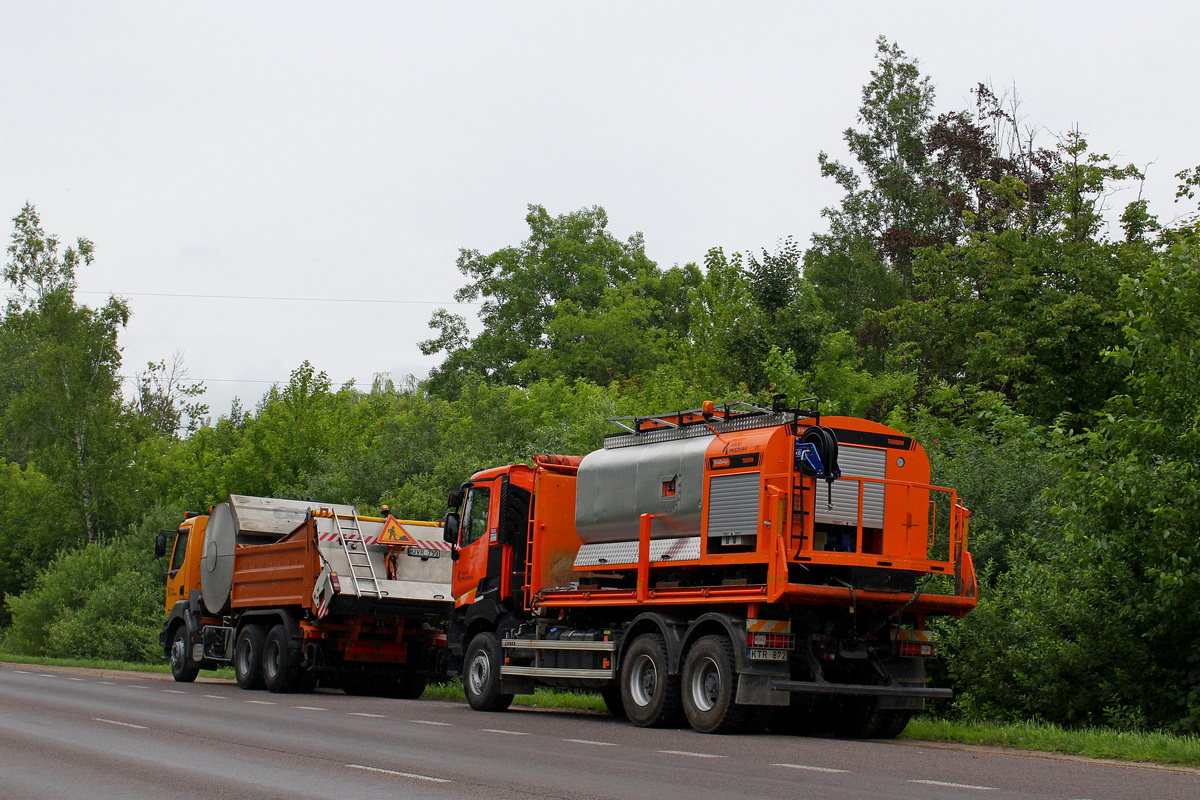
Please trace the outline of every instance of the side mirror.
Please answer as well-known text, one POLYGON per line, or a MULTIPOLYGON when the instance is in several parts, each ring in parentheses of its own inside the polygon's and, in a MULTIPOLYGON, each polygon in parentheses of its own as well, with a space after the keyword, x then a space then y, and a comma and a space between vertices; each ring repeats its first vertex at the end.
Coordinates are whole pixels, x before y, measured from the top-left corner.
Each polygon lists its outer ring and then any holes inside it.
POLYGON ((444 541, 453 545, 457 544, 459 535, 460 521, 458 514, 451 511, 445 516, 443 537, 444 541))
POLYGON ((448 507, 454 509, 460 508, 463 502, 465 495, 465 491, 461 489, 457 490, 452 490, 449 494, 447 502, 448 507))
POLYGON ((158 533, 155 540, 154 554, 156 558, 163 558, 166 554, 167 536, 167 532, 163 531, 158 533))

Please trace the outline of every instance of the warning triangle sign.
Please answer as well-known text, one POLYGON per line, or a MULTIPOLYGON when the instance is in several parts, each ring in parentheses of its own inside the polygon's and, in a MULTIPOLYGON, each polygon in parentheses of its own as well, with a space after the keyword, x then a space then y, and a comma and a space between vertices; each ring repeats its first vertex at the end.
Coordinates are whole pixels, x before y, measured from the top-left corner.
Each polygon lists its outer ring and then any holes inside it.
POLYGON ((386 545, 412 545, 416 544, 415 540, 406 532, 398 521, 393 517, 389 515, 385 523, 384 528, 377 541, 377 544, 386 545))

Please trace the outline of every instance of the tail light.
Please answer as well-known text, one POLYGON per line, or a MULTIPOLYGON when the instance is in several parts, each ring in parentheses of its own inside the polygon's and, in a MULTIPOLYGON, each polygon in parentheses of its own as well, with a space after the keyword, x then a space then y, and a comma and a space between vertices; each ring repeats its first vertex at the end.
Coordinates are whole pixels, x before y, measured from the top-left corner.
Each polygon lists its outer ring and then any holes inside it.
POLYGON ((793 634, 789 633, 747 633, 747 644, 751 647, 762 647, 791 649, 794 643, 793 634))
POLYGON ((900 641, 898 644, 898 655, 905 657, 925 657, 927 658, 936 656, 936 648, 934 644, 929 642, 905 641, 900 641))

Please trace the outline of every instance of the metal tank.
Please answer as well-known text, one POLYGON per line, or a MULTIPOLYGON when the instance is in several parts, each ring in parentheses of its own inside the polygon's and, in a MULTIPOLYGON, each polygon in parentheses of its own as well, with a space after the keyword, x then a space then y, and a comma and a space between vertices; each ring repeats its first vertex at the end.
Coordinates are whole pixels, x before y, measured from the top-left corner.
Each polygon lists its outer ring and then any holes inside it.
POLYGON ((231 597, 234 567, 234 551, 236 545, 251 545, 271 543, 277 541, 303 524, 309 511, 325 508, 347 516, 358 516, 354 506, 231 495, 228 502, 213 507, 206 527, 204 547, 201 559, 201 586, 204 605, 210 613, 219 614, 226 610, 231 597))
POLYGON ((595 451, 584 457, 578 469, 576 489, 576 529, 583 545, 639 540, 640 514, 649 513, 659 515, 651 522, 652 539, 696 537, 701 533, 705 453, 712 440, 711 434, 663 442, 595 451))

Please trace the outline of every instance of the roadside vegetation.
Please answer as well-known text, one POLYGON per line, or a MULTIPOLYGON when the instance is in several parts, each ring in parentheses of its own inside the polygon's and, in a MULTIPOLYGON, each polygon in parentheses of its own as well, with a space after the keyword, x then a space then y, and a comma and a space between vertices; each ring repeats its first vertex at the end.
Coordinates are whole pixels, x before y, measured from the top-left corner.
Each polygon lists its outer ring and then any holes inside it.
MULTIPOLYGON (((1200 725, 1200 393, 1200 221, 1195 206, 1200 167, 1181 171, 1175 209, 1150 209, 1139 193, 1142 171, 1094 149, 1080 130, 1038 135, 1016 99, 977 84, 974 108, 938 110, 931 78, 902 49, 882 38, 856 121, 844 133, 848 162, 819 153, 816 165, 843 193, 805 245, 789 236, 749 253, 728 253, 715 242, 692 263, 663 268, 648 258, 640 232, 619 239, 599 206, 556 214, 531 204, 526 241, 491 252, 460 251, 458 301, 481 301, 480 329, 444 309, 433 313, 423 350, 442 359, 430 376, 334 387, 319 366, 306 362, 249 407, 239 402, 214 418, 178 357, 143 366, 131 397, 122 393, 120 336, 132 310, 120 297, 93 308, 76 300, 76 276, 103 252, 83 237, 64 249, 30 204, 17 212, 2 277, 11 293, 0 321, 0 650, 27 656, 154 662, 162 610, 163 567, 149 556, 154 533, 234 493, 277 497, 313 497, 417 519, 440 519, 446 491, 481 467, 529 460, 534 453, 585 453, 600 445, 608 417, 698 407, 703 400, 769 402, 773 394, 821 398, 823 413, 863 415, 908 432, 927 447, 938 484, 955 487, 971 510, 971 547, 980 576, 980 605, 970 616, 936 622, 942 653, 931 680, 955 689, 958 700, 910 726, 909 734, 960 741, 984 735, 1051 749, 1101 755, 1113 740, 1135 755, 1155 742, 1193 754, 1200 725)), ((1194 755, 1154 755, 1154 761, 1197 764, 1194 755)))

